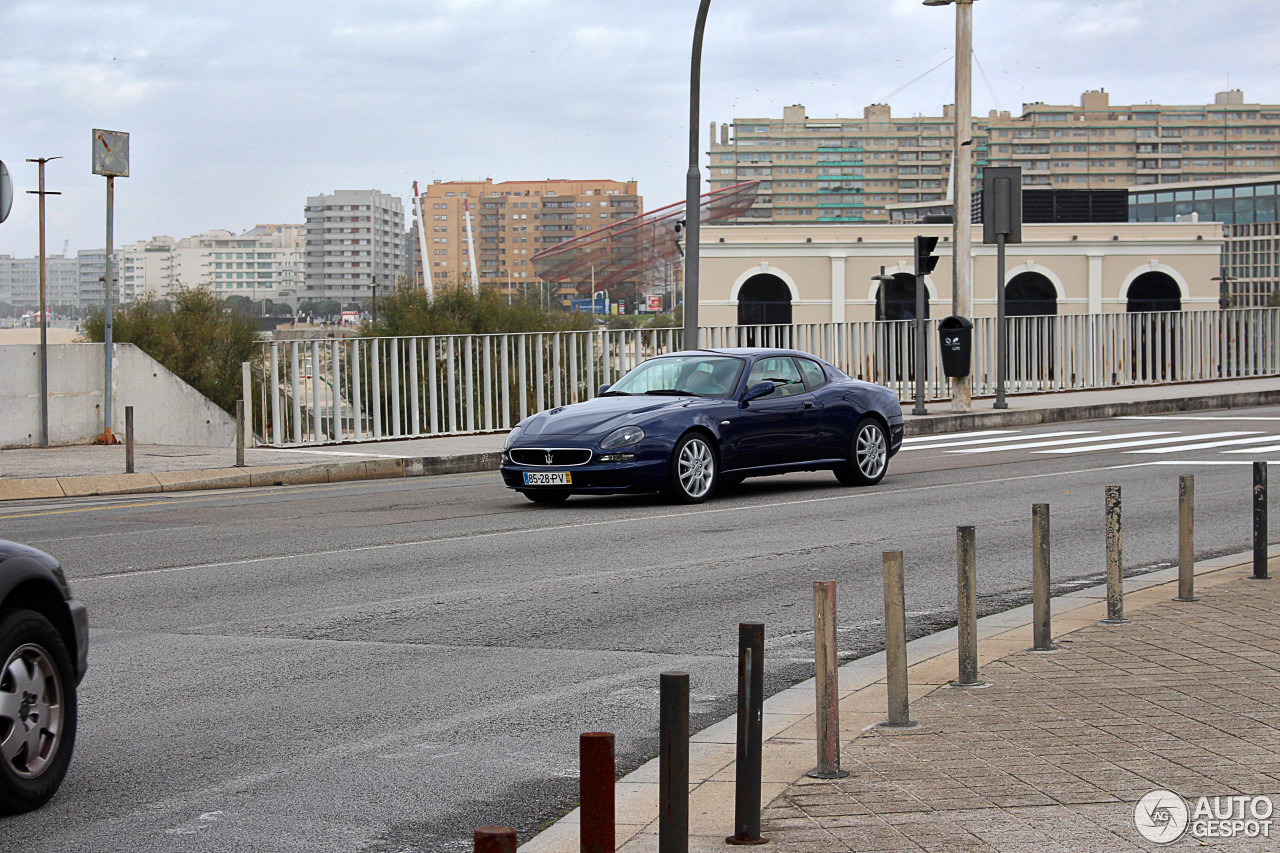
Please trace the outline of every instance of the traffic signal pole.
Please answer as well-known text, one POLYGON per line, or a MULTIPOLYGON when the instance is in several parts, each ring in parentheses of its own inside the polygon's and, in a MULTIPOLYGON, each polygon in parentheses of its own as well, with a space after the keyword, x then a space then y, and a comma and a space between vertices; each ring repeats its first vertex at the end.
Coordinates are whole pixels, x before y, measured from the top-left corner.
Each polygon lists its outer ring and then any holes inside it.
POLYGON ((911 414, 918 415, 928 414, 925 405, 925 375, 927 371, 927 354, 924 319, 925 309, 925 276, 931 273, 939 259, 932 253, 938 241, 937 237, 915 236, 914 241, 915 271, 915 319, 914 323, 915 337, 915 404, 911 414))

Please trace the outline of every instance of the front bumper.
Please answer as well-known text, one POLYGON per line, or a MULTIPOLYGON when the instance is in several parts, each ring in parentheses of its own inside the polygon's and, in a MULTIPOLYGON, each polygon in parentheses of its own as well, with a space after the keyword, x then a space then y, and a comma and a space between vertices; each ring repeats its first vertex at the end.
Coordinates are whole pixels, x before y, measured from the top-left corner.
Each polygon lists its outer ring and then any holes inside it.
POLYGON ((669 453, 641 444, 633 447, 624 447, 612 452, 635 453, 635 459, 627 462, 598 462, 594 453, 591 461, 585 464, 570 466, 533 466, 514 463, 505 451, 499 468, 505 485, 517 491, 558 491, 572 494, 583 493, 599 494, 656 491, 667 485, 669 453), (572 485, 562 486, 540 486, 524 485, 523 473, 545 473, 551 471, 569 472, 572 485))

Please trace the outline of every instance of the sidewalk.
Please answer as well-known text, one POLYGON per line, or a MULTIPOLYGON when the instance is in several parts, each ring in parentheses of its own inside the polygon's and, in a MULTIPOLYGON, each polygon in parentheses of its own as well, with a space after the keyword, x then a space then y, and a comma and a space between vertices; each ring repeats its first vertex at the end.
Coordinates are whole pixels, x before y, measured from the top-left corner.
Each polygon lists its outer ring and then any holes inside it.
MULTIPOLYGON (((1272 549, 1269 582, 1251 579, 1251 554, 1239 554, 1197 564, 1197 602, 1177 602, 1176 568, 1127 580, 1124 625, 1099 625, 1106 612, 1105 587, 1083 590, 1053 599, 1056 653, 1033 653, 1029 606, 979 620, 980 677, 991 685, 977 690, 945 687, 957 674, 954 628, 908 644, 912 729, 892 731, 873 727, 888 716, 883 653, 841 667, 841 763, 849 778, 827 781, 804 776, 816 763, 813 680, 785 690, 765 701, 762 835, 771 840, 766 849, 791 853, 854 853, 1112 851, 1150 851, 1135 825, 1135 804, 1149 791, 1163 789, 1182 795, 1193 810, 1200 797, 1265 796, 1280 807, 1280 548, 1272 549)), ((734 829, 735 717, 691 736, 690 851, 723 851, 734 829)), ((657 759, 616 783, 618 853, 650 853, 657 848, 657 759)), ((577 853, 577 810, 521 847, 522 853, 577 853)), ((1170 849, 1276 850, 1280 827, 1278 807, 1267 838, 1193 839, 1190 831, 1170 849)))
MULTIPOLYGON (((506 431, 496 433, 291 448, 250 447, 245 452, 246 468, 235 468, 235 448, 140 445, 135 450, 135 474, 126 474, 124 445, 0 449, 0 500, 33 499, 329 482, 496 470, 506 431)), ((1136 386, 1096 391, 1046 393, 1008 396, 1008 409, 995 410, 992 397, 976 399, 970 413, 951 414, 949 401, 928 403, 928 415, 911 415, 912 403, 905 404, 907 436, 912 436, 1175 411, 1196 411, 1280 404, 1280 382, 1273 378, 1158 386, 1136 386)))

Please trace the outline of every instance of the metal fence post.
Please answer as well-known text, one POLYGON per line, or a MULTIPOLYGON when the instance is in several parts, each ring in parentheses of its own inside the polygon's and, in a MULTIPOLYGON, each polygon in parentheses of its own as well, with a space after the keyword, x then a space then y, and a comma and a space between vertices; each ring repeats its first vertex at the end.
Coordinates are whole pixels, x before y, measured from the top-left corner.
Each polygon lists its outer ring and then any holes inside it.
POLYGON ((840 768, 838 655, 835 581, 814 581, 816 742, 817 746, 817 767, 806 775, 811 777, 828 779, 848 777, 849 772, 840 768))
POLYGON ((1253 466, 1253 579, 1268 579, 1268 505, 1267 482, 1267 463, 1263 461, 1254 461, 1253 466))
POLYGON ((739 664, 737 722, 737 745, 735 775, 735 834, 726 838, 726 843, 735 845, 764 843, 768 840, 760 836, 763 725, 764 625, 758 622, 745 622, 739 624, 739 664))
POLYGON ((1048 504, 1034 504, 1032 510, 1033 602, 1033 651, 1042 652, 1057 651, 1051 640, 1051 606, 1050 602, 1051 588, 1050 553, 1050 508, 1048 504))
POLYGON ((236 441, 235 450, 236 456, 235 467, 245 467, 245 438, 244 434, 245 418, 245 405, 244 400, 237 400, 235 405, 236 413, 236 441))
POLYGON ((665 672, 660 674, 660 746, 659 769, 659 853, 688 853, 689 713, 689 674, 684 672, 665 672))
POLYGON ((958 678, 950 684, 954 687, 976 687, 987 686, 979 679, 977 653, 976 610, 976 571, 975 528, 971 526, 957 527, 957 632, 958 678))
POLYGON ((126 468, 125 473, 131 474, 135 472, 135 445, 134 422, 134 410, 133 406, 125 406, 125 448, 126 468))
POLYGON ((615 853, 615 773, 614 734, 602 732, 580 734, 580 853, 615 853))
POLYGON ((905 637, 905 601, 903 571, 903 551, 883 552, 886 662, 886 673, 888 696, 888 720, 879 725, 889 727, 910 727, 916 724, 910 720, 905 637))
POLYGON ((1124 624, 1129 621, 1124 617, 1123 596, 1122 528, 1121 523, 1121 486, 1110 485, 1105 487, 1106 538, 1107 562, 1107 617, 1101 621, 1105 624, 1124 624))
POLYGON ((1198 600, 1194 592, 1194 565, 1195 561, 1194 542, 1194 475, 1179 475, 1179 590, 1175 601, 1192 602, 1198 600))

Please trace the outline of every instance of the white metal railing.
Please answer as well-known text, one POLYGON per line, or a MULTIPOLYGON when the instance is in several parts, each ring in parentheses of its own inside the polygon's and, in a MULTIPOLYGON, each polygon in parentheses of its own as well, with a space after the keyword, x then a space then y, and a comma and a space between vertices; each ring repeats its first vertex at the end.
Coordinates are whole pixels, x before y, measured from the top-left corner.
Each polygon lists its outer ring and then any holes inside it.
MULTIPOLYGON (((248 414, 259 443, 280 446, 504 431, 531 413, 588 399, 643 359, 681 348, 679 328, 481 335, 330 339, 265 343, 257 369, 256 398, 248 414)), ((1019 393, 1280 375, 1280 308, 1016 317, 1007 319, 1006 393, 1019 393)), ((891 387, 903 401, 915 398, 914 321, 703 327, 701 336, 704 347, 781 346, 814 353, 856 377, 891 387)), ((971 367, 975 396, 995 394, 996 319, 980 317, 974 321, 971 367)), ((925 397, 936 400, 949 395, 939 358, 937 320, 923 323, 926 339, 925 397)))

